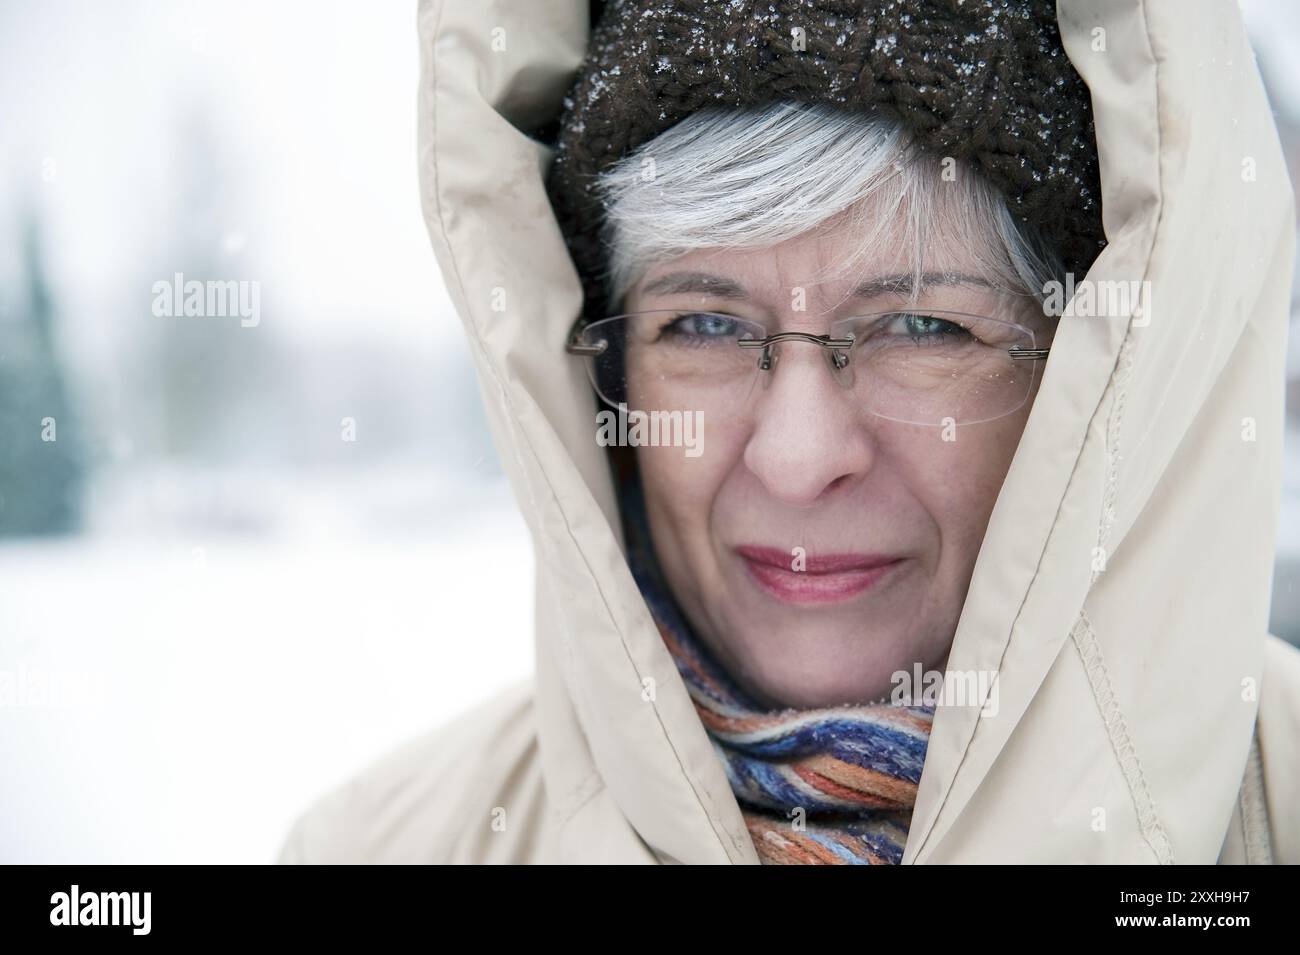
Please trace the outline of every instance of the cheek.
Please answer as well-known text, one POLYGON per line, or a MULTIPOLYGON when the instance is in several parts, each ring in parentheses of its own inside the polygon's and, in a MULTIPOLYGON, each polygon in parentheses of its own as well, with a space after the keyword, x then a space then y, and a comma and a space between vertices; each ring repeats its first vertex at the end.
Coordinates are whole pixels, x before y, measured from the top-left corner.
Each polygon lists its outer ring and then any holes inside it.
POLYGON ((712 533, 717 503, 737 465, 743 445, 739 446, 732 437, 710 428, 705 420, 702 431, 701 453, 695 457, 687 456, 681 447, 642 446, 635 450, 644 492, 648 519, 656 547, 666 562, 690 561, 694 572, 703 572, 713 550, 712 533))
POLYGON ((653 534, 657 541, 664 542, 665 532, 678 536, 688 532, 698 534, 708 528, 710 511, 726 471, 720 468, 720 455, 709 445, 706 435, 703 453, 695 458, 687 457, 680 447, 637 447, 637 457, 653 534))
POLYGON ((891 451, 894 462, 904 476, 910 493, 925 511, 938 530, 944 552, 943 563, 973 564, 1022 430, 1023 421, 1016 415, 1005 420, 958 428, 955 441, 943 442, 939 429, 919 431, 900 439, 891 451))

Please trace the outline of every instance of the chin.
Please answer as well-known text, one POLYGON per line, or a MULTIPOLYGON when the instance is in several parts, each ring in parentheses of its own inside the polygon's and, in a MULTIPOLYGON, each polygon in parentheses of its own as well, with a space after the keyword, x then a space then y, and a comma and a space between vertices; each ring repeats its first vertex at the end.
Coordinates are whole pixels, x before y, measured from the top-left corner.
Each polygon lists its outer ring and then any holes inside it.
POLYGON ((915 656, 906 646, 895 646, 889 638, 858 634, 847 640, 839 636, 820 638, 813 635, 801 636, 792 641, 787 634, 776 633, 768 639, 731 647, 730 652, 742 661, 739 668, 749 692, 770 707, 818 708, 888 702, 895 686, 893 675, 901 670, 910 672, 912 665, 908 660, 915 656))

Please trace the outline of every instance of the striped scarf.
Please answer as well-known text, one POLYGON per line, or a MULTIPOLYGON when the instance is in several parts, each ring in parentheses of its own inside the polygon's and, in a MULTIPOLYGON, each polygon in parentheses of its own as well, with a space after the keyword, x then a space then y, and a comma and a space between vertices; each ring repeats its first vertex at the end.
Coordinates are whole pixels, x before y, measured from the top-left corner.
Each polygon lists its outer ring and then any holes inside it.
POLYGON ((631 570, 726 772, 759 858, 763 864, 897 864, 901 861, 929 737, 933 707, 878 704, 772 711, 757 705, 728 675, 693 632, 668 591, 650 548, 643 502, 635 478, 619 482, 631 570))

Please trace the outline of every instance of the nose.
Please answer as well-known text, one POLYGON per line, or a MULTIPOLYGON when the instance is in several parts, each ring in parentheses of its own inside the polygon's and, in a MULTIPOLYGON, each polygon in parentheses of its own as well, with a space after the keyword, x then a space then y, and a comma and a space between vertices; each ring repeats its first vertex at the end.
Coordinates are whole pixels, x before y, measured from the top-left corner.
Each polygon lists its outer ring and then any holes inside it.
POLYGON ((772 497, 794 506, 811 506, 870 469, 877 452, 867 415, 855 406, 852 391, 841 386, 832 375, 823 349, 806 343, 782 342, 775 365, 768 371, 757 372, 767 380, 757 382, 751 398, 752 427, 742 459, 772 497))

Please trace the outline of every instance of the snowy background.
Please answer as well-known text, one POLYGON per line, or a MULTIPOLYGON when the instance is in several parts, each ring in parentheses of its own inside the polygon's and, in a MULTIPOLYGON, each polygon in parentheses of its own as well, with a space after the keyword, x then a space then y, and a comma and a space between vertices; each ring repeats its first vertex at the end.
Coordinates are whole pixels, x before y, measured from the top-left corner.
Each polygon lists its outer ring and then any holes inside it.
POLYGON ((531 671, 532 550, 489 438, 459 321, 446 299, 418 207, 415 140, 416 44, 413 3, 95 2, 0 5, 0 428, 56 413, 59 458, 34 441, 6 447, 0 467, 0 666, 20 681, 46 680, 49 699, 0 708, 0 861, 83 862, 271 861, 295 813, 366 763, 531 671), (173 276, 260 281, 261 322, 154 316, 152 283, 173 276), (341 441, 343 417, 356 420, 356 441, 341 441))
MULTIPOLYGON (((415 162, 416 14, 410 2, 88 2, 0 3, 0 433, 0 671, 47 694, 0 707, 0 862, 255 862, 272 860, 293 817, 314 798, 376 757, 531 672, 532 551, 487 433, 468 356, 419 217, 415 162), (176 274, 260 282, 261 322, 155 317, 151 284, 176 274), (31 440, 31 414, 56 418, 56 444, 31 440), (356 441, 340 440, 343 418, 356 420, 356 441)), ((1300 4, 1248 0, 1245 5, 1294 172, 1300 175, 1300 4)), ((1273 630, 1300 643, 1300 335, 1292 332, 1285 512, 1280 529, 1273 630)))

